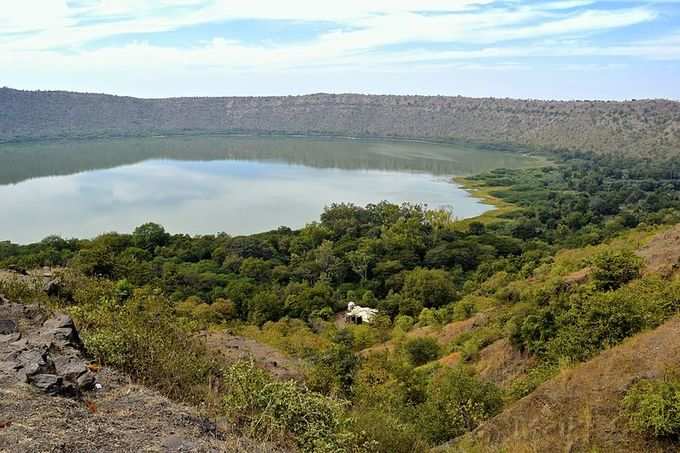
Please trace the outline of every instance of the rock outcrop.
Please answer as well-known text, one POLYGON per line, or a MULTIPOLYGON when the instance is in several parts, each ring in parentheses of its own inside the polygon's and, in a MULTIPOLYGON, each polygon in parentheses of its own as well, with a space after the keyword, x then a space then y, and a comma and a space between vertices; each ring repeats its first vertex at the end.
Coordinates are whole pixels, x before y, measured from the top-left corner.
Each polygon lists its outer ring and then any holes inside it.
POLYGON ((78 396, 83 391, 91 389, 95 383, 95 376, 88 368, 88 362, 84 357, 82 343, 72 319, 64 314, 50 317, 39 306, 16 304, 5 301, 0 304, 0 385, 9 385, 15 383, 27 383, 44 392, 53 395, 78 396))
POLYGON ((194 409, 172 401, 146 387, 132 383, 129 377, 111 368, 89 365, 77 330, 71 318, 65 315, 53 315, 37 306, 13 303, 0 296, 0 453, 32 453, 55 452, 88 453, 129 452, 209 453, 220 452, 272 453, 285 451, 273 445, 248 439, 235 432, 228 422, 217 422, 204 417, 194 409))

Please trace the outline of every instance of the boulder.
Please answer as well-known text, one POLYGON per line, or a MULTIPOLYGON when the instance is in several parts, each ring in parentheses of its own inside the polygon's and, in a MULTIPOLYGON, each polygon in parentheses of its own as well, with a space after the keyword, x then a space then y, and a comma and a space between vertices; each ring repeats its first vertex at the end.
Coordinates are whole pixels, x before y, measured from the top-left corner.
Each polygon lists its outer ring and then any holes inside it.
POLYGON ((25 381, 29 382, 32 376, 40 374, 52 374, 56 372, 55 366, 46 349, 38 348, 31 348, 19 352, 15 360, 17 365, 16 368, 19 374, 25 381))
POLYGON ((76 397, 83 391, 92 389, 95 383, 95 376, 87 367, 87 362, 82 353, 82 343, 72 319, 65 315, 57 315, 44 321, 44 314, 39 314, 34 307, 17 304, 1 305, 0 312, 2 318, 0 334, 0 382, 26 382, 49 394, 76 397), (21 333, 17 328, 18 323, 21 327, 21 333))
POLYGON ((55 395, 63 393, 63 377, 53 374, 36 374, 29 379, 29 383, 48 394, 55 395))
POLYGON ((79 389, 83 391, 88 391, 93 389, 95 385, 96 381, 94 374, 88 371, 77 378, 76 383, 79 389))
POLYGON ((56 347, 62 349, 71 347, 79 350, 82 349, 82 342, 78 334, 73 321, 68 315, 59 315, 44 322, 40 334, 43 344, 56 347))

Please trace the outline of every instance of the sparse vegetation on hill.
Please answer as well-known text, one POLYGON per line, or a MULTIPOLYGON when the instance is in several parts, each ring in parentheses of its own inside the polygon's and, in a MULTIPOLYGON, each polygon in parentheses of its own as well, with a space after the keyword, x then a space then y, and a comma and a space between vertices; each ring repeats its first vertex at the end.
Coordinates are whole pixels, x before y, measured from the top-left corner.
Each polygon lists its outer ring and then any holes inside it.
POLYGON ((680 145, 680 103, 666 100, 648 100, 621 102, 586 101, 549 101, 431 96, 377 96, 350 94, 318 94, 303 96, 265 97, 140 99, 105 95, 49 91, 20 91, 0 87, 0 141, 73 137, 116 136, 218 132, 241 132, 265 134, 314 134, 371 137, 386 137, 466 142, 492 146, 506 146, 534 149, 581 151, 644 157, 677 156, 680 145))

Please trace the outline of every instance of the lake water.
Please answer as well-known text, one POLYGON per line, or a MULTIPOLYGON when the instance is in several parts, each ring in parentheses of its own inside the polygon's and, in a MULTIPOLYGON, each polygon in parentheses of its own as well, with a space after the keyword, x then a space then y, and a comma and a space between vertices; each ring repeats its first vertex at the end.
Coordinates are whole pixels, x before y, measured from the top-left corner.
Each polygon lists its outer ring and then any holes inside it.
POLYGON ((518 168, 540 164, 537 159, 519 154, 412 142, 280 137, 220 136, 186 136, 0 145, 0 239, 21 243, 36 242, 49 235, 86 238, 108 231, 129 232, 139 225, 150 221, 159 223, 172 233, 209 234, 224 232, 234 235, 266 231, 282 226, 297 228, 318 219, 325 206, 335 202, 349 202, 361 205, 383 201, 423 203, 433 208, 450 208, 459 219, 479 215, 489 208, 452 182, 451 177, 469 175, 501 167, 518 168))

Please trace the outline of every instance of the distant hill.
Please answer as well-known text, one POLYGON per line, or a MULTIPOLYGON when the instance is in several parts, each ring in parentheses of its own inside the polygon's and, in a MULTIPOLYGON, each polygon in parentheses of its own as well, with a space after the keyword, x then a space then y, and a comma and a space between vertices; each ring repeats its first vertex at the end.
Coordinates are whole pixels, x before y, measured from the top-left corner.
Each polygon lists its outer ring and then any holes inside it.
POLYGON ((178 133, 225 132, 338 135, 369 137, 412 138, 536 149, 575 150, 647 156, 680 154, 680 102, 664 100, 648 100, 621 102, 605 101, 549 101, 427 96, 388 96, 345 94, 317 94, 301 96, 143 99, 97 94, 88 94, 54 91, 24 91, 0 88, 0 142, 66 137, 119 136, 178 133))

